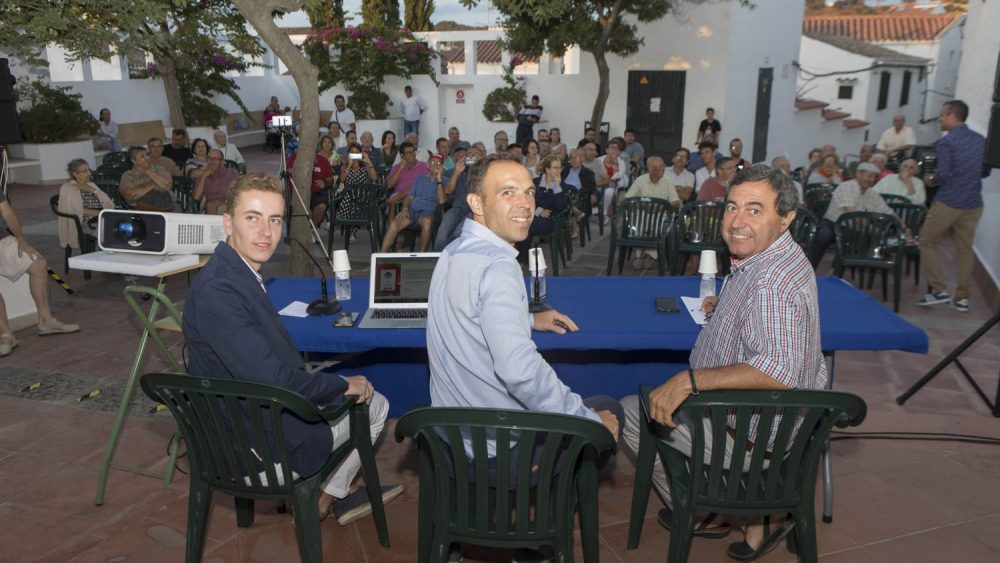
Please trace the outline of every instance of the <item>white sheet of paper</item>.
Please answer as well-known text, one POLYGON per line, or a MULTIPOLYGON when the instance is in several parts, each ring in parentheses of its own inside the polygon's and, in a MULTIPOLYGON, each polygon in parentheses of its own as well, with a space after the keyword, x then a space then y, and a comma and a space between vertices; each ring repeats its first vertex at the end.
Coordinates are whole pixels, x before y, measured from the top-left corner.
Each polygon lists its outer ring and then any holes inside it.
POLYGON ((707 324, 708 320, 701 308, 702 299, 695 297, 690 297, 682 296, 681 300, 685 308, 689 313, 696 324, 703 326, 707 324))
POLYGON ((304 318, 308 316, 307 311, 308 304, 300 301, 294 301, 279 311, 279 315, 304 318))
POLYGON ((650 113, 659 113, 661 104, 661 98, 657 97, 652 97, 650 100, 650 113))

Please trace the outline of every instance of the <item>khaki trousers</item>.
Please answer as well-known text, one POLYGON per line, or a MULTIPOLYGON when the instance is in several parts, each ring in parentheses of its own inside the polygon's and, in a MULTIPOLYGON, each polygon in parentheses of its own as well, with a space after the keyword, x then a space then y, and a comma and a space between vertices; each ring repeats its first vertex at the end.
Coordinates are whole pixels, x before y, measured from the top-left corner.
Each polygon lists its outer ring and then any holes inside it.
POLYGON ((954 299, 968 299, 970 295, 970 286, 973 268, 973 253, 972 246, 978 221, 982 214, 984 208, 966 209, 955 209, 935 200, 931 207, 920 233, 921 243, 921 259, 924 272, 933 293, 947 290, 939 256, 938 243, 950 231, 955 244, 956 252, 957 285, 954 299))

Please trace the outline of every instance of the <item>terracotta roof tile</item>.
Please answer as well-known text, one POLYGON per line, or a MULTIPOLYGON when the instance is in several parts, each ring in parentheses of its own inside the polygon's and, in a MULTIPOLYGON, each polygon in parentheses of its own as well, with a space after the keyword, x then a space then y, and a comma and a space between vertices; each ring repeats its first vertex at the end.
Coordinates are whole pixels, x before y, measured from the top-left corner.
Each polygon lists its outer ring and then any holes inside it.
POLYGON ((858 119, 844 119, 843 124, 844 128, 848 129, 852 129, 864 127, 870 124, 869 122, 864 120, 858 119))
MULTIPOLYGON (((499 64, 501 61, 502 49, 500 42, 495 40, 476 40, 476 46, 477 64, 499 64)), ((458 46, 444 51, 442 57, 449 63, 465 63, 465 57, 464 47, 458 46)), ((539 57, 526 57, 522 55, 522 58, 527 62, 537 62, 539 57)))
POLYGON ((798 98, 795 101, 795 108, 798 110, 804 110, 824 108, 829 105, 827 102, 823 102, 818 100, 798 98))
POLYGON ((934 41, 943 35, 966 14, 959 13, 930 14, 922 10, 910 9, 901 12, 897 11, 878 14, 867 14, 805 15, 803 22, 803 32, 807 32, 843 36, 866 42, 915 42, 934 41))
POLYGON ((891 63, 904 66, 925 66, 929 61, 925 59, 897 52, 890 49, 844 36, 829 35, 807 32, 802 35, 812 39, 823 42, 842 50, 873 59, 885 63, 891 63))
POLYGON ((829 121, 839 119, 843 119, 850 116, 851 114, 847 112, 837 111, 838 110, 822 109, 822 116, 825 120, 829 121))

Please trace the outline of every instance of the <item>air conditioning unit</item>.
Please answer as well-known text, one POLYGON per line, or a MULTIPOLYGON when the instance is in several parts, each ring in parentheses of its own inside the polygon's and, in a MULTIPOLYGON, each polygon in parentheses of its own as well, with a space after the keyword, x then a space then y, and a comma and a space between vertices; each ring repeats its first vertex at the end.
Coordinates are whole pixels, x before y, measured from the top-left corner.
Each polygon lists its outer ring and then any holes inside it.
POLYGON ((119 210, 102 210, 99 216, 98 241, 100 249, 111 252, 126 252, 161 255, 174 254, 211 254, 219 242, 226 240, 222 216, 174 213, 119 210))

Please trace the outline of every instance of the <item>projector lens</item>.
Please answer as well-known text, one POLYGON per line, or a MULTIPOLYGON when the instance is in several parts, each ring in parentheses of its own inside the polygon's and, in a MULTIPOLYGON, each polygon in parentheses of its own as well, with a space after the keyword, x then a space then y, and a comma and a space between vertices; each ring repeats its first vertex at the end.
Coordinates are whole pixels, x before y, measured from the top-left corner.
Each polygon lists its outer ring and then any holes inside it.
POLYGON ((129 245, 135 247, 141 246, 146 238, 146 225, 144 220, 135 216, 119 219, 115 224, 113 231, 116 239, 129 245))

